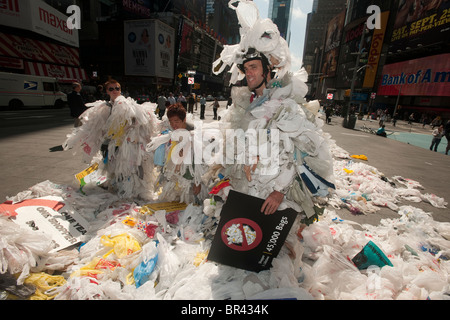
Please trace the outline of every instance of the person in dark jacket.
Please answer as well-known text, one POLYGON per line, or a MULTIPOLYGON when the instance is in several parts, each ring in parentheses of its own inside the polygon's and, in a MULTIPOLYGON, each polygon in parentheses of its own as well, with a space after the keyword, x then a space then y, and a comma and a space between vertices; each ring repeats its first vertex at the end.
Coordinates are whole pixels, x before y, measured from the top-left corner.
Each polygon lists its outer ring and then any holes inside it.
POLYGON ((75 118, 75 122, 73 126, 78 127, 82 125, 81 121, 79 118, 87 109, 83 97, 82 97, 80 92, 81 92, 82 87, 80 83, 73 83, 72 86, 73 91, 67 96, 71 117, 75 118))

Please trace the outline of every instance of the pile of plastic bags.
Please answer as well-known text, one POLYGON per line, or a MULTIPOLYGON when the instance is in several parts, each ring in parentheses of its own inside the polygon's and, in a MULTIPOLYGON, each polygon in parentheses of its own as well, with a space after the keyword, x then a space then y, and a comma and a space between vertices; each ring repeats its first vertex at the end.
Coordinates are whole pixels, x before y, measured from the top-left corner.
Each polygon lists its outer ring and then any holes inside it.
POLYGON ((398 211, 400 206, 396 205, 403 200, 409 201, 414 203, 425 201, 438 208, 444 208, 448 205, 444 199, 432 194, 420 192, 424 189, 420 182, 398 176, 395 176, 389 179, 381 172, 376 168, 360 161, 356 161, 346 152, 340 148, 335 146, 332 151, 336 159, 334 163, 334 174, 336 178, 336 191, 329 203, 336 209, 347 207, 353 214, 362 214, 375 213, 382 207, 388 207, 394 211, 398 211), (345 159, 340 161, 338 158, 345 159))
POLYGON ((147 203, 126 200, 99 188, 93 189, 85 195, 74 189, 45 181, 9 199, 14 202, 52 195, 61 196, 69 209, 77 212, 89 222, 90 230, 84 235, 80 246, 49 254, 52 241, 48 235, 23 228, 4 212, 0 212, 0 299, 7 299, 188 299, 282 299, 286 298, 307 299, 449 299, 450 243, 450 223, 434 222, 432 215, 412 206, 396 206, 400 199, 412 201, 427 201, 436 206, 447 205, 443 199, 420 193, 420 183, 399 177, 388 179, 376 169, 360 162, 345 160, 347 153, 335 145, 332 150, 335 157, 336 193, 319 221, 307 227, 303 226, 290 234, 278 257, 274 261, 270 270, 255 273, 207 261, 208 252, 218 224, 220 206, 209 199, 204 206, 187 205, 183 210, 148 210, 147 203), (378 226, 364 225, 342 220, 336 213, 333 207, 357 208, 359 213, 370 213, 385 205, 399 213, 399 218, 382 220, 378 226), (378 248, 388 262, 360 269, 354 264, 354 258, 368 246, 369 242, 378 248))

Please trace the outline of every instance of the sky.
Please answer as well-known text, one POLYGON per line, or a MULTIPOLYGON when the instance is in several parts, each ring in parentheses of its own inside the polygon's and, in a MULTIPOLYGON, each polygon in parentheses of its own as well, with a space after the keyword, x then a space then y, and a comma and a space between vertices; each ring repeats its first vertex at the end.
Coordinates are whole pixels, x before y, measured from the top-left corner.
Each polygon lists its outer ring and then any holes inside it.
MULTIPOLYGON (((297 71, 301 68, 302 64, 303 53, 306 29, 307 14, 312 11, 313 0, 293 0, 293 12, 292 12, 290 49, 292 56, 292 71, 297 71)), ((268 17, 269 0, 253 0, 257 6, 260 12, 260 17, 263 19, 268 17)))

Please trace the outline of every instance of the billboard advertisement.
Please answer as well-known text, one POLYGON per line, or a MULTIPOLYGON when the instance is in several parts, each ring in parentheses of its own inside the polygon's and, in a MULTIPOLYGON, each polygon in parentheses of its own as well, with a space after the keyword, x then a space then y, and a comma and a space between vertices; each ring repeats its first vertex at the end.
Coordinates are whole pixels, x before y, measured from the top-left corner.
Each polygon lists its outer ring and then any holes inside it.
POLYGON ((11 0, 9 1, 0 1, 0 18, 1 24, 11 27, 28 30, 35 32, 50 38, 75 47, 79 47, 78 29, 68 29, 67 22, 68 17, 44 2, 40 0, 11 0))
POLYGON ((378 95, 393 96, 397 96, 400 92, 402 96, 450 96, 450 55, 449 53, 401 62, 384 66, 382 74, 381 83, 378 90, 378 95))
POLYGON ((390 51, 404 50, 408 47, 413 48, 419 45, 424 46, 443 41, 448 41, 450 34, 450 1, 436 1, 428 0, 424 1, 407 0, 400 1, 394 25, 394 29, 390 41, 390 51))
POLYGON ((336 48, 340 46, 340 43, 342 36, 344 25, 345 15, 346 11, 343 11, 343 12, 336 16, 328 23, 327 30, 327 34, 325 48, 325 52, 327 52, 336 48))
POLYGON ((173 79, 174 75, 174 29, 158 20, 138 20, 134 21, 124 21, 125 35, 124 39, 125 43, 124 47, 125 51, 125 74, 136 76, 149 76, 173 79))
MULTIPOLYGON (((184 58, 191 59, 195 49, 194 44, 194 26, 192 22, 184 18, 183 23, 183 27, 181 37, 180 48, 179 55, 184 58)), ((200 52, 195 52, 197 54, 200 52)))
POLYGON ((327 29, 327 34, 326 38, 324 59, 321 72, 325 75, 332 77, 336 75, 339 53, 339 48, 341 44, 341 40, 344 26, 345 14, 345 10, 342 13, 334 17, 329 23, 327 29))
POLYGON ((373 88, 378 69, 378 66, 381 56, 384 39, 388 21, 389 16, 389 12, 382 12, 381 15, 381 29, 374 29, 371 45, 368 54, 367 68, 366 68, 364 81, 363 88, 373 88))

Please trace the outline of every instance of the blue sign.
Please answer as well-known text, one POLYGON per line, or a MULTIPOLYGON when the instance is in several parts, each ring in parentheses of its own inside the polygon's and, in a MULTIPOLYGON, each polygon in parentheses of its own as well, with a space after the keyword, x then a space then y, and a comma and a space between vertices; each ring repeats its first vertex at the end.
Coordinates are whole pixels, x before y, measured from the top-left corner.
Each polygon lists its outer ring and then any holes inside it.
POLYGON ((24 84, 24 90, 33 91, 37 91, 38 87, 38 82, 30 81, 26 81, 25 79, 24 84))
POLYGON ((368 97, 368 93, 353 93, 352 96, 352 101, 367 101, 369 96, 368 97))

